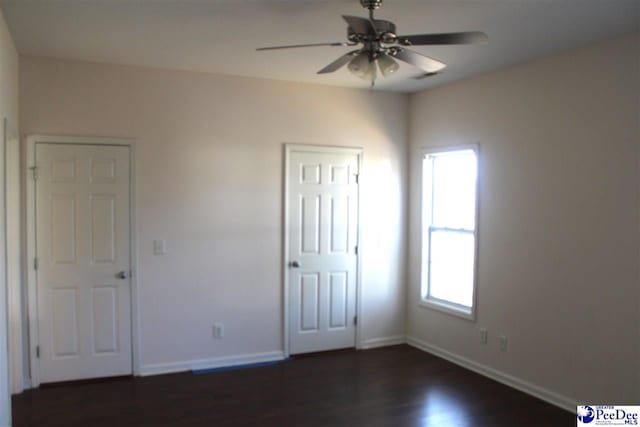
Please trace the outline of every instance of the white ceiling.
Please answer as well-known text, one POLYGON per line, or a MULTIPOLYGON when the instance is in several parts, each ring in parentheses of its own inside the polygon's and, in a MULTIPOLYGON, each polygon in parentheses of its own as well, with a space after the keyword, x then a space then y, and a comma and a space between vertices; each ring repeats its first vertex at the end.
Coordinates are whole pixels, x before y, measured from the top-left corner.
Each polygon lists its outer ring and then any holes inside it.
MULTIPOLYGON (((276 45, 342 41, 346 40, 346 25, 340 14, 367 16, 357 0, 15 0, 4 0, 0 3, 20 54, 218 73, 349 87, 368 87, 367 83, 354 77, 344 68, 333 74, 317 75, 317 71, 351 48, 345 47, 320 47, 277 51, 255 52, 256 47, 276 45)), ((411 92, 527 61, 640 29, 640 0, 385 0, 375 17, 395 22, 399 34, 479 30, 488 33, 490 43, 471 46, 415 47, 417 51, 449 64, 442 74, 421 80, 411 79, 420 72, 405 63, 396 75, 376 82, 376 88, 393 91, 411 92)))

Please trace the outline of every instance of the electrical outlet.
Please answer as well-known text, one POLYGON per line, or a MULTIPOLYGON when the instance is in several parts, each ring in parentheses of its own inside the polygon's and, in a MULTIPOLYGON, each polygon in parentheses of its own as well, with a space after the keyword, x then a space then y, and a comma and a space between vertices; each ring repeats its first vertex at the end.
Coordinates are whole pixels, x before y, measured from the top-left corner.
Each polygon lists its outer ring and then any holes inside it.
POLYGON ((500 335, 499 338, 499 345, 500 351, 505 352, 507 351, 507 337, 504 335, 500 335))
POLYGON ((482 328, 479 330, 480 334, 480 340, 481 344, 486 344, 488 339, 488 332, 486 328, 482 328))
POLYGON ((223 338, 224 336, 224 324, 220 323, 214 323, 213 326, 213 337, 219 339, 223 338))

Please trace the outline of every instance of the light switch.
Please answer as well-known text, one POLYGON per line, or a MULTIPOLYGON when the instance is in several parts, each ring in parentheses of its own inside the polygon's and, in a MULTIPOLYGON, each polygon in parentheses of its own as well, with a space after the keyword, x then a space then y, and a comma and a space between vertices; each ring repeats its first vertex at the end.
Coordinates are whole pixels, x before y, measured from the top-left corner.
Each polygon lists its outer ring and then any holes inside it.
POLYGON ((166 241, 164 240, 154 240, 153 243, 153 253, 156 255, 164 255, 166 252, 166 241))

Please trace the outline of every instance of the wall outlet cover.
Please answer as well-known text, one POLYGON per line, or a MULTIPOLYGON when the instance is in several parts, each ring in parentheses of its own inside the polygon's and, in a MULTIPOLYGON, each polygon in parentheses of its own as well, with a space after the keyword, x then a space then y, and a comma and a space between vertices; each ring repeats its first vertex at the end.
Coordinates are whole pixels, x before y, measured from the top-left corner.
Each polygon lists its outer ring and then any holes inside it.
POLYGON ((481 328, 480 331, 480 341, 482 344, 486 344, 488 340, 488 332, 486 328, 481 328))
POLYGON ((508 351, 507 350, 507 337, 504 335, 500 335, 499 338, 499 342, 500 350, 504 352, 508 351))
POLYGON ((224 336, 224 325, 221 323, 214 323, 213 328, 213 337, 219 339, 223 338, 224 336))

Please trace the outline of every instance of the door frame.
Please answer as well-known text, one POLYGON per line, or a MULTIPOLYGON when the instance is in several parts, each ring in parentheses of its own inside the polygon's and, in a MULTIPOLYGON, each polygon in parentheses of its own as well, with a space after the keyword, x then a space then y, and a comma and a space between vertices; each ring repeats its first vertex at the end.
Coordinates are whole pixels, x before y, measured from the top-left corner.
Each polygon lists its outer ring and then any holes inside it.
POLYGON ((33 177, 33 169, 35 165, 36 144, 98 145, 111 146, 124 146, 130 148, 130 207, 129 211, 130 223, 130 249, 131 321, 132 361, 133 375, 140 376, 140 335, 138 275, 140 271, 138 267, 136 221, 136 185, 135 175, 136 143, 135 139, 94 137, 39 135, 26 135, 26 156, 23 176, 26 184, 26 243, 25 274, 27 286, 27 300, 29 341, 26 343, 27 349, 21 349, 29 352, 30 370, 30 384, 25 384, 25 388, 37 388, 40 384, 40 365, 35 348, 39 345, 38 322, 38 307, 37 274, 34 264, 36 254, 35 181, 33 177))
POLYGON ((23 392, 24 363, 22 355, 23 338, 21 325, 26 317, 23 309, 22 264, 23 247, 22 240, 22 208, 21 204, 22 194, 21 149, 19 135, 17 130, 5 117, 4 122, 4 195, 5 217, 6 257, 5 268, 6 288, 8 327, 9 379, 11 394, 23 392))
MULTIPOLYGON (((363 148, 354 147, 331 146, 284 143, 283 193, 283 229, 282 259, 283 303, 283 351, 285 359, 290 356, 290 325, 289 310, 290 306, 289 295, 290 288, 289 277, 289 246, 290 230, 289 207, 289 181, 290 161, 292 152, 315 153, 348 154, 357 155, 357 159, 359 179, 358 184, 362 183, 363 148)), ((358 321, 356 325, 354 346, 361 349, 361 329, 362 325, 361 306, 361 288, 362 242, 362 213, 360 185, 357 185, 357 192, 358 214, 357 213, 358 224, 356 232, 356 244, 358 248, 356 256, 356 314, 358 321)))

